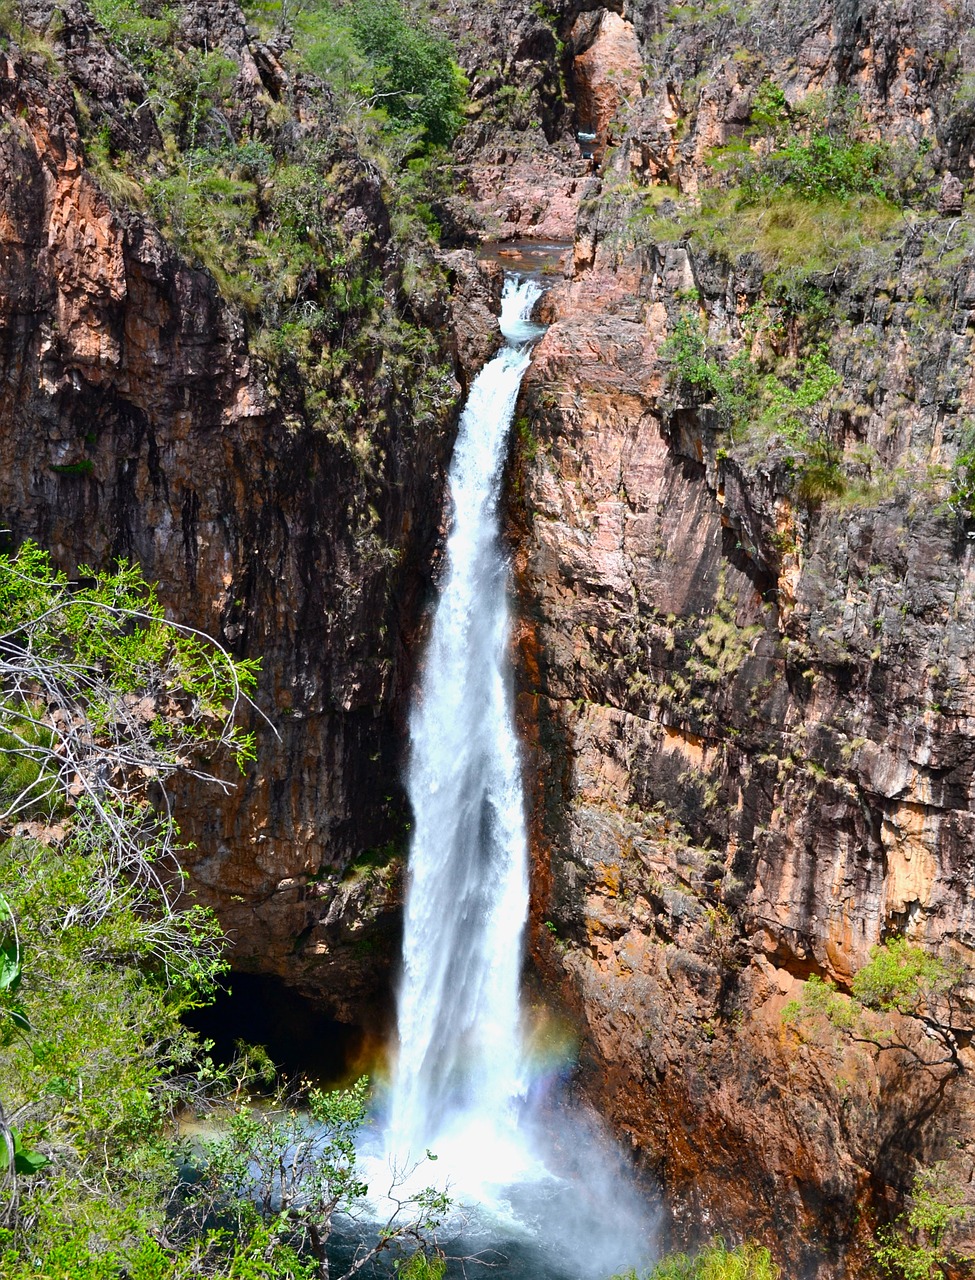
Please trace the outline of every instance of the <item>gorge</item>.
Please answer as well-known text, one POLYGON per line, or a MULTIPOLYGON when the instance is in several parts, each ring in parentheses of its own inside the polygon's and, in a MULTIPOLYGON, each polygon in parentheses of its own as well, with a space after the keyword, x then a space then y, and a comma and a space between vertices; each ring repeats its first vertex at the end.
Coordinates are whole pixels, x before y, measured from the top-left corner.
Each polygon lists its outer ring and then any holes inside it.
MULTIPOLYGON (((717 1234, 766 1244, 789 1276, 826 1280, 881 1274, 871 1245, 908 1205, 917 1174, 936 1169, 970 1204, 975 1166, 972 1094, 973 484, 972 16, 968 6, 895 0, 749 0, 729 5, 430 4, 409 9, 448 41, 467 78, 467 105, 447 158, 374 121, 382 85, 356 97, 362 63, 336 69, 337 29, 311 29, 328 7, 24 2, 3 11, 0 62, 0 484, 11 545, 34 537, 70 576, 127 555, 155 582, 169 616, 217 636, 236 656, 261 658, 255 759, 226 799, 187 780, 174 793, 195 900, 217 909, 237 972, 270 976, 373 1044, 392 1038, 407 847, 421 836, 417 797, 406 790, 411 698, 437 634, 428 605, 449 579, 445 495, 460 410, 492 356, 510 243, 567 241, 565 265, 546 273, 538 340, 518 394, 499 511, 515 587, 513 705, 526 786, 528 1000, 572 1027, 579 1043, 572 1090, 597 1108, 662 1198, 661 1247, 694 1246, 717 1234), (940 963, 945 994, 859 999, 874 950, 902 941, 940 963)), ((424 890, 414 904, 447 916, 460 903, 424 890)), ((956 1221, 950 1245, 971 1255, 971 1224, 956 1221)), ((512 942, 504 991, 521 976, 512 942)))

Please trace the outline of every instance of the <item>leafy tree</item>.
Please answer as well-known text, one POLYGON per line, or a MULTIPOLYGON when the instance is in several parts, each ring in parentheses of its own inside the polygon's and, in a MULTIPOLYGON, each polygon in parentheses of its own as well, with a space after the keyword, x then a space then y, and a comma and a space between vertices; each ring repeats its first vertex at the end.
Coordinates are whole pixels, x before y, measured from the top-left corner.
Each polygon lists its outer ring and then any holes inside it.
POLYGON ((951 1181, 943 1164, 920 1170, 915 1177, 908 1209, 891 1224, 880 1228, 870 1248, 875 1259, 886 1274, 904 1280, 927 1280, 944 1274, 944 1269, 959 1257, 946 1241, 952 1226, 968 1217, 971 1211, 965 1203, 961 1189, 951 1181))
POLYGON ((15 556, 0 555, 0 614, 6 625, 0 636, 0 791, 6 802, 0 813, 0 831, 22 818, 51 815, 51 806, 68 806, 72 814, 69 841, 96 841, 107 883, 88 909, 97 915, 112 879, 152 888, 166 912, 171 906, 166 877, 179 874, 173 855, 179 832, 169 816, 165 782, 178 771, 228 790, 231 784, 213 772, 208 762, 223 753, 242 766, 254 755, 253 737, 235 725, 236 713, 255 686, 257 663, 233 661, 218 643, 193 629, 168 621, 155 592, 136 568, 120 563, 114 572, 102 574, 81 567, 75 586, 53 568, 47 554, 28 541, 15 556))
POLYGON ((292 33, 299 64, 321 78, 346 101, 356 99, 382 111, 382 118, 420 130, 426 145, 436 147, 448 146, 463 123, 468 84, 447 40, 435 33, 416 11, 397 0, 357 0, 352 4, 337 4, 329 0, 252 0, 252 14, 292 33))
MULTIPOLYGON (((355 1163, 354 1137, 364 1115, 365 1083, 339 1093, 310 1092, 307 1119, 296 1107, 255 1109, 241 1095, 250 1078, 269 1074, 267 1054, 247 1050, 230 1070, 214 1067, 208 1047, 182 1025, 181 1013, 210 997, 225 967, 222 935, 212 913, 185 900, 178 862, 179 833, 166 800, 166 781, 179 772, 229 787, 216 768, 220 756, 243 763, 253 755, 253 741, 232 719, 255 683, 255 664, 235 662, 213 639, 166 620, 152 588, 128 565, 104 574, 86 570, 71 584, 29 543, 15 556, 0 556, 0 796, 0 1218, 0 1273, 8 1280, 44 1275, 52 1280, 321 1280, 329 1274, 324 1249, 335 1213, 353 1208, 364 1188, 355 1163), (231 1107, 225 1135, 194 1155, 174 1137, 181 1109, 222 1102, 231 1107)), ((432 1247, 431 1233, 445 1201, 432 1192, 403 1200, 354 1266, 404 1240, 408 1249, 432 1247)))
MULTIPOLYGON (((365 1119, 368 1081, 364 1078, 348 1089, 329 1091, 311 1088, 304 1100, 304 1111, 286 1103, 256 1108, 240 1104, 229 1117, 224 1136, 204 1142, 202 1152, 195 1160, 195 1181, 186 1194, 182 1220, 202 1225, 216 1213, 235 1215, 237 1233, 245 1237, 255 1214, 263 1223, 285 1223, 292 1238, 307 1244, 314 1259, 313 1275, 328 1280, 329 1262, 325 1247, 336 1215, 356 1216, 358 1203, 369 1191, 357 1164, 356 1140, 365 1119)), ((435 1230, 449 1207, 447 1195, 432 1188, 413 1194, 399 1193, 404 1176, 392 1169, 385 1199, 389 1206, 385 1221, 374 1227, 342 1274, 352 1276, 385 1251, 407 1244, 412 1253, 435 1249, 435 1230)))
POLYGON ((234 725, 234 712, 255 685, 256 664, 235 662, 211 639, 167 621, 153 589, 128 565, 103 575, 84 569, 75 585, 53 569, 47 554, 29 542, 14 556, 0 555, 0 797, 0 904, 0 1070, 5 1108, 0 1125, 9 1160, 0 1213, 14 1231, 25 1221, 44 1222, 40 1204, 67 1197, 66 1220, 92 1166, 107 1165, 105 1180, 119 1187, 155 1167, 142 1148, 165 1109, 166 1077, 190 1062, 193 1045, 179 1023, 180 1011, 211 993, 224 966, 221 934, 213 916, 198 906, 180 905, 179 834, 166 802, 166 780, 178 771, 218 782, 203 756, 222 751, 242 763, 253 754, 253 740, 234 725), (24 1194, 32 1202, 29 1216, 19 1212, 24 1194))
POLYGON ((394 119, 421 127, 428 143, 447 146, 463 122, 466 82, 461 71, 452 58, 449 43, 409 19, 397 0, 359 0, 351 9, 351 29, 357 44, 373 66, 372 79, 376 99, 394 119))
POLYGON ((900 1051, 927 1069, 948 1065, 951 1076, 964 1070, 952 1024, 958 1011, 958 996, 967 974, 962 964, 942 959, 903 939, 872 947, 870 961, 858 971, 852 982, 850 998, 839 994, 832 983, 814 975, 803 985, 801 997, 788 1003, 782 1011, 783 1021, 799 1026, 808 1021, 824 1021, 856 1042, 900 1051), (867 1010, 878 1013, 895 1012, 923 1027, 927 1037, 941 1048, 943 1057, 933 1060, 923 1056, 890 1026, 879 1026, 865 1016, 867 1010))

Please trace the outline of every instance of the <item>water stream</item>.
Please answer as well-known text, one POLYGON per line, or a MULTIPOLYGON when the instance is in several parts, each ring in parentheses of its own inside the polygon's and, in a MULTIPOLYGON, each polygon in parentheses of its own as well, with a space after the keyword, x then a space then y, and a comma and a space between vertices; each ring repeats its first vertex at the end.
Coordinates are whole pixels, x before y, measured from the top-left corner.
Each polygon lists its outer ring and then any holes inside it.
POLYGON ((515 729, 510 653, 509 568, 500 540, 498 506, 507 441, 520 385, 541 329, 530 318, 542 288, 535 280, 507 277, 500 322, 506 345, 475 379, 462 418, 449 475, 451 522, 442 587, 411 722, 411 759, 406 782, 414 815, 398 1013, 399 1052, 391 1086, 384 1153, 387 1163, 406 1168, 432 1149, 439 1159, 433 1176, 428 1166, 419 1177, 444 1185, 467 1213, 462 1247, 491 1254, 499 1280, 581 1280, 647 1261, 651 1218, 597 1121, 536 1086, 544 1070, 528 1050, 520 987, 528 893, 528 850, 520 756, 515 729))
POLYGON ((530 341, 541 333, 527 318, 542 289, 537 284, 508 277, 500 322, 507 344, 474 381, 462 419, 449 476, 453 520, 447 548, 447 566, 411 727, 411 761, 406 782, 414 817, 398 1011, 399 1056, 392 1092, 390 1136, 394 1149, 422 1153, 425 1148, 476 1142, 478 1166, 493 1162, 492 1151, 517 1131, 518 1110, 526 1087, 520 1019, 522 936, 528 908, 528 853, 518 746, 515 734, 509 657, 508 570, 499 541, 497 506, 508 431, 522 378, 530 360, 530 341))

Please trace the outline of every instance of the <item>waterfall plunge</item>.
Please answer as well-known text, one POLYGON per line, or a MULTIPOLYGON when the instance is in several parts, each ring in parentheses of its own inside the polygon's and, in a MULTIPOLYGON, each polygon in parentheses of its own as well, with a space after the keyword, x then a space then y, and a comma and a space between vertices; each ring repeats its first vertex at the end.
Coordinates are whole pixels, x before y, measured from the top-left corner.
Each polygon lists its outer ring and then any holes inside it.
POLYGON ((518 1173, 517 1111, 526 1087, 520 1023, 519 984, 528 895, 527 843, 518 745, 514 728, 509 654, 508 569, 499 541, 497 507, 507 439, 521 381, 530 359, 530 343, 542 331, 528 319, 541 290, 535 282, 506 279, 500 324, 507 344, 476 378, 463 414, 449 476, 453 515, 442 594, 435 614, 421 688, 411 719, 412 754, 406 783, 416 821, 411 850, 398 1021, 400 1048, 391 1102, 390 1147, 414 1158, 430 1147, 466 1162, 461 1145, 482 1173, 507 1180, 518 1173))
POLYGON ((372 1168, 403 1176, 413 1192, 430 1182, 446 1187, 466 1222, 455 1246, 493 1262, 503 1280, 602 1280, 615 1271, 648 1263, 655 1218, 634 1184, 625 1162, 595 1117, 561 1097, 557 1070, 531 1062, 523 1040, 519 987, 528 899, 527 838, 509 655, 508 568, 499 539, 498 502, 508 434, 532 341, 543 331, 529 320, 541 286, 508 278, 505 284, 500 325, 507 344, 475 379, 462 419, 449 476, 452 516, 445 575, 411 723, 412 750, 407 785, 414 815, 398 1013, 399 1048, 381 1157, 372 1168), (436 1152, 437 1166, 419 1165, 427 1149, 436 1152))

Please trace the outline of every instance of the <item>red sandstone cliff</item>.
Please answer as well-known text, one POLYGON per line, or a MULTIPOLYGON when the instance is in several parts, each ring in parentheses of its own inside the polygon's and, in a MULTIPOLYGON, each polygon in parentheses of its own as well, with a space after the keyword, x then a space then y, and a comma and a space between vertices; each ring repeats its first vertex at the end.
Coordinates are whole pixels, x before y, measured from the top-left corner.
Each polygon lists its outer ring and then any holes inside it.
POLYGON ((865 1236, 907 1187, 915 1166, 945 1159, 963 1186, 975 1167, 970 988, 951 1022, 965 1070, 948 1074, 914 1021, 900 1027, 922 1060, 783 1023, 781 1011, 813 973, 846 987, 875 944, 900 935, 972 971, 971 890, 975 601, 970 520, 951 497, 963 475, 972 361, 972 248, 970 216, 937 212, 933 195, 905 197, 904 211, 843 249, 825 211, 828 251, 782 270, 782 250, 728 250, 744 233, 694 199, 727 183, 710 149, 751 136, 754 95, 770 80, 784 90, 785 112, 820 93, 852 93, 864 133, 907 150, 968 183, 971 164, 963 89, 971 54, 963 18, 946 6, 746 7, 723 14, 623 10, 622 17, 562 11, 559 27, 575 76, 577 119, 610 96, 595 132, 611 144, 584 194, 570 275, 547 298, 551 326, 527 376, 523 412, 532 425, 515 464, 513 515, 523 616, 521 709, 535 781, 535 960, 584 1024, 586 1086, 660 1177, 681 1238, 721 1230, 754 1235, 773 1246, 791 1275, 866 1275, 865 1236), (742 350, 768 369, 790 368, 815 321, 782 303, 785 279, 823 300, 831 319, 820 334, 840 383, 819 429, 842 495, 815 493, 788 441, 741 426, 732 432, 713 396, 681 385, 670 337, 691 322, 723 360, 742 350), (622 33, 616 75, 596 53, 569 56, 583 21, 590 31, 622 33), (644 53, 642 83, 626 80, 633 43, 644 53), (782 329, 752 323, 769 306, 782 329))
MULTIPOLYGON (((744 317, 758 305, 781 305, 773 265, 752 251, 728 255, 729 228, 693 222, 696 197, 723 180, 710 165, 711 148, 747 138, 757 89, 771 78, 792 108, 819 91, 855 91, 870 136, 894 139, 970 183, 971 59, 964 8, 899 3, 690 7, 455 6, 440 13, 472 78, 472 118, 457 144, 458 164, 486 232, 574 237, 574 266, 547 303, 553 323, 527 379, 511 509, 523 615, 521 709, 534 796, 534 960, 584 1027, 583 1081, 661 1180, 678 1236, 753 1233, 774 1246, 793 1275, 864 1275, 863 1234, 907 1186, 915 1163, 944 1158, 970 1184, 975 1157, 968 1075, 950 1079, 875 1048, 797 1034, 782 1024, 781 1009, 812 972, 846 983, 877 941, 897 933, 970 963, 973 693, 969 671, 975 619, 970 522, 952 501, 971 403, 973 268, 969 220, 920 202, 810 281, 830 306, 829 357, 843 378, 826 425, 848 481, 844 498, 803 501, 785 447, 731 437, 713 402, 677 386, 664 343, 692 308, 713 347, 730 355, 755 342, 744 317), (580 154, 577 132, 595 133, 593 164, 580 154)), ((445 288, 421 302, 409 299, 383 177, 231 5, 188 7, 183 37, 198 50, 219 45, 238 68, 238 98, 276 147, 300 126, 321 135, 334 183, 327 217, 361 245, 394 313, 439 336, 423 360, 445 372, 434 410, 420 414, 408 379, 384 370, 378 341, 327 390, 344 415, 331 431, 311 411, 301 387, 258 357, 246 306, 222 298, 213 275, 169 246, 146 213, 126 211, 93 176, 79 101, 97 110, 115 148, 150 157, 159 140, 135 70, 111 52, 81 5, 26 7, 50 48, 26 53, 15 32, 0 65, 0 214, 0 468, 5 524, 50 546, 65 567, 122 553, 138 559, 174 613, 265 659, 262 693, 282 736, 261 732, 259 763, 225 807, 183 796, 194 882, 238 937, 236 963, 280 972, 347 1018, 381 997, 395 953, 396 868, 381 865, 405 835, 398 785, 403 713, 440 517, 441 479, 457 388, 448 378, 448 328, 469 371, 488 351, 486 295, 466 251, 447 260, 465 304, 448 315, 445 288)), ((806 322, 793 314, 767 342, 776 358, 796 359, 806 322)), ((954 1028, 968 1070, 971 1023, 963 1005, 954 1028)))

